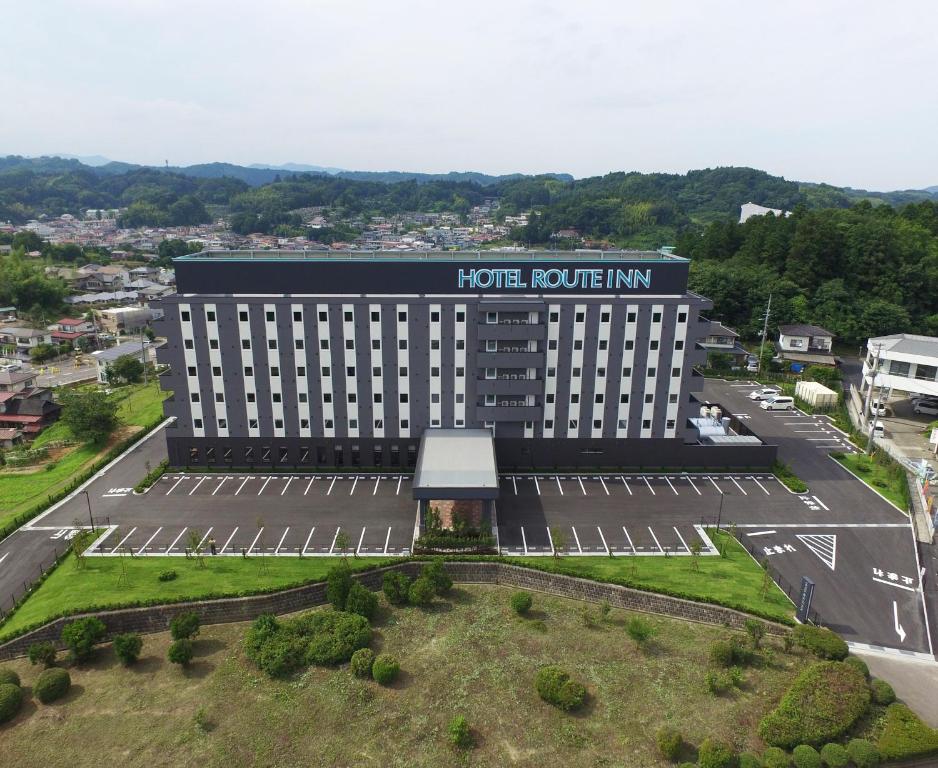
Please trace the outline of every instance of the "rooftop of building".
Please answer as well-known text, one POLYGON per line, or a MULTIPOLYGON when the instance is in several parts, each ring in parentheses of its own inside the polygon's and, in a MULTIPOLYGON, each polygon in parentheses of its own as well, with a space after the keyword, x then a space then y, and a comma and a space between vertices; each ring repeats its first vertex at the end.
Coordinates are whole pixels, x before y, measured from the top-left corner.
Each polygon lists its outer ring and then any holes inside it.
POLYGON ((819 326, 807 324, 793 324, 791 325, 782 325, 778 326, 780 334, 788 336, 796 336, 829 337, 833 338, 834 334, 819 326))
POLYGON ((893 353, 938 358, 938 337, 902 333, 868 339, 868 349, 875 350, 878 345, 882 353, 893 353))
POLYGON ((429 251, 363 250, 336 251, 232 250, 208 250, 177 257, 172 261, 232 261, 236 260, 285 261, 449 261, 460 262, 464 261, 517 262, 525 261, 574 262, 683 261, 687 260, 664 249, 658 251, 646 250, 576 250, 572 251, 554 250, 487 250, 429 251))

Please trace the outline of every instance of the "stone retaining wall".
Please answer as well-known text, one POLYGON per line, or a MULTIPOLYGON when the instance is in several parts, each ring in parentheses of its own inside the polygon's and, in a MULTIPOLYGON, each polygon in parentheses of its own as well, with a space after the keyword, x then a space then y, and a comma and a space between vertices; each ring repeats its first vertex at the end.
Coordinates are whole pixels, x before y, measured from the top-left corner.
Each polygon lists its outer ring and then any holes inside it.
MULTIPOLYGON (((326 583, 320 582, 269 594, 97 612, 58 619, 0 645, 0 659, 24 655, 32 643, 48 640, 63 648, 59 640, 63 626, 81 617, 95 614, 106 624, 109 637, 124 632, 154 633, 167 630, 171 619, 179 613, 195 611, 204 625, 248 621, 264 614, 285 614, 326 604, 326 583)), ((749 616, 735 610, 609 584, 496 562, 452 561, 445 564, 446 570, 456 583, 488 583, 547 593, 563 597, 594 602, 606 601, 614 607, 662 615, 698 622, 742 629, 749 616)), ((411 577, 418 575, 424 563, 417 561, 407 561, 391 566, 355 574, 354 578, 373 591, 380 590, 385 572, 397 569, 411 577)), ((781 634, 788 631, 788 627, 764 621, 768 633, 781 634)))

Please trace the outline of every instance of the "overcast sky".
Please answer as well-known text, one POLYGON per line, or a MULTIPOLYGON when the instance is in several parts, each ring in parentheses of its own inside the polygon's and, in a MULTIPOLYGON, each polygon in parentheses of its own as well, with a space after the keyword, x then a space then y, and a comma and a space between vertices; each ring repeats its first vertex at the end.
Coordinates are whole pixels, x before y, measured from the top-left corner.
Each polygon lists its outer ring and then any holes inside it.
POLYGON ((132 162, 181 165, 211 161, 281 163, 289 161, 364 170, 526 172, 565 171, 580 177, 618 170, 683 172, 691 168, 748 165, 790 178, 881 190, 938 185, 938 1, 827 0, 756 2, 629 0, 421 2, 414 0, 222 0, 0 0, 2 35, 0 154, 96 154, 132 162))

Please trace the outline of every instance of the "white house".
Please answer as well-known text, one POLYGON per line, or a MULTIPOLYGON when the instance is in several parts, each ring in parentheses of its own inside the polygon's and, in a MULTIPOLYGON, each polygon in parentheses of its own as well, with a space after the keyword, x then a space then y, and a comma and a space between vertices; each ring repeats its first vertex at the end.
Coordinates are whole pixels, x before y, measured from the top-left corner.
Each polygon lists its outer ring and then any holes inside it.
POLYGON ((832 350, 833 334, 818 326, 803 324, 779 325, 778 355, 781 359, 813 365, 836 365, 832 350))
POLYGON ((155 350, 150 342, 141 343, 134 341, 132 342, 125 342, 105 350, 93 352, 92 354, 96 362, 97 370, 97 378, 100 383, 108 383, 107 372, 110 366, 121 357, 132 356, 145 363, 154 362, 155 350))
POLYGON ((769 208, 751 202, 747 202, 741 206, 741 210, 739 222, 741 224, 745 222, 750 218, 754 216, 762 216, 771 213, 778 217, 782 216, 787 217, 791 216, 791 212, 780 209, 769 208))
POLYGON ((868 339, 867 354, 864 364, 861 391, 865 392, 871 384, 876 387, 905 393, 929 395, 938 399, 938 338, 904 333, 868 339), (877 351, 879 356, 878 369, 876 363, 877 351), (872 374, 877 367, 875 379, 872 374))

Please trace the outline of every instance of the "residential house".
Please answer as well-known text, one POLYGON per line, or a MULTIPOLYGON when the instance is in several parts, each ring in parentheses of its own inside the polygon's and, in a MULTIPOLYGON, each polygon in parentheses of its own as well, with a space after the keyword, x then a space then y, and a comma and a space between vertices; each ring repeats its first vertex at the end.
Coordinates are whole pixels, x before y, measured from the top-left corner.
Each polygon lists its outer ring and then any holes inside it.
POLYGON ((7 450, 14 448, 18 445, 23 442, 23 432, 16 428, 0 428, 0 448, 7 450))
POLYGON ((101 327, 104 331, 115 334, 122 332, 133 332, 148 326, 154 318, 154 312, 147 307, 131 306, 98 309, 97 315, 101 327))
POLYGON ((710 320, 709 329, 706 336, 698 343, 707 350, 708 362, 709 367, 711 355, 715 353, 729 354, 733 360, 732 365, 739 366, 744 365, 749 353, 738 341, 739 333, 715 320, 710 320))
POLYGON ((107 372, 111 365, 120 358, 132 355, 146 364, 154 362, 155 358, 155 346, 150 342, 127 341, 105 350, 97 351, 92 353, 97 365, 97 380, 102 383, 107 383, 107 372))
POLYGON ((920 335, 903 333, 869 339, 867 343, 867 354, 863 367, 863 377, 861 383, 861 392, 865 394, 870 385, 890 391, 925 395, 938 400, 938 338, 920 335))
POLYGON ((26 360, 30 359, 30 351, 41 344, 52 344, 52 335, 50 331, 14 326, 1 326, 0 331, 0 347, 4 348, 10 355, 26 360))
POLYGON ((825 329, 818 326, 803 324, 779 325, 778 356, 783 360, 810 365, 836 365, 837 361, 832 352, 833 334, 825 329))
POLYGON ((58 418, 62 407, 53 401, 52 390, 35 386, 35 373, 21 371, 0 371, 0 429, 18 430, 26 437, 32 438, 58 418))
POLYGON ((62 318, 49 327, 52 336, 53 342, 57 344, 68 343, 73 345, 80 338, 84 336, 92 337, 97 332, 93 322, 80 318, 62 318))

